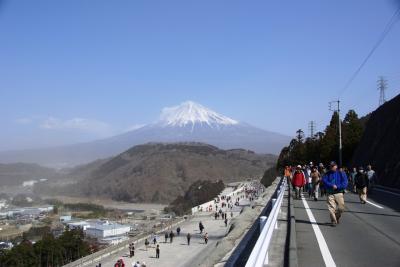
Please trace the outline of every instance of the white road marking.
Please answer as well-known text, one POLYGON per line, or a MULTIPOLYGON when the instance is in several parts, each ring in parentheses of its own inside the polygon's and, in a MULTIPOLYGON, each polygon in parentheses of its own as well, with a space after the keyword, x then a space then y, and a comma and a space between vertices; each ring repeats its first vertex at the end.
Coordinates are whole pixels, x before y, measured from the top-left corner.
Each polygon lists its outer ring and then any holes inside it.
POLYGON ((305 209, 310 221, 316 237, 322 256, 326 266, 329 267, 336 267, 336 265, 333 259, 325 240, 316 221, 314 216, 311 211, 307 202, 304 197, 305 196, 301 196, 305 209))
POLYGON ((370 201, 366 200, 367 203, 378 208, 383 209, 385 209, 383 207, 376 204, 370 201))
POLYGON ((389 191, 379 188, 374 188, 373 190, 379 191, 390 194, 400 197, 400 194, 398 193, 393 192, 389 191))

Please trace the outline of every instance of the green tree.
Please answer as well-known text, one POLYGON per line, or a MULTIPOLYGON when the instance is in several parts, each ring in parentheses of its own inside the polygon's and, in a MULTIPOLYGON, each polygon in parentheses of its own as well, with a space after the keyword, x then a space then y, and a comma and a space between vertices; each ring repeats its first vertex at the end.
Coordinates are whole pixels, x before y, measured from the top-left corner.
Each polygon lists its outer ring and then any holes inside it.
POLYGON ((33 246, 31 242, 26 240, 23 240, 20 244, 16 246, 8 252, 5 253, 0 259, 0 266, 13 266, 17 267, 34 266, 38 266, 38 261, 37 256, 34 251, 33 246))
POLYGON ((338 113, 334 112, 331 118, 330 123, 326 128, 325 131, 324 137, 321 142, 321 161, 324 162, 328 162, 332 160, 338 160, 338 113))
POLYGON ((353 154, 359 143, 361 139, 363 132, 363 128, 362 123, 358 117, 357 113, 353 110, 349 110, 345 117, 343 121, 342 127, 343 131, 343 160, 344 165, 348 165, 352 158, 353 154))

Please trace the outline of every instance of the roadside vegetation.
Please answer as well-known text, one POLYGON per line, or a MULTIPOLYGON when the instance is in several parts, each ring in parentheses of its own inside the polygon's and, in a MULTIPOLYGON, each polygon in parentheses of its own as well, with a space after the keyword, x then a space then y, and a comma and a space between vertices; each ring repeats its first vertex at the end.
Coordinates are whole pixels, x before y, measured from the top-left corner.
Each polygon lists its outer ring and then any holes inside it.
POLYGON ((34 266, 61 266, 85 256, 91 252, 91 249, 88 243, 84 241, 84 235, 82 230, 71 230, 67 229, 60 237, 56 238, 50 233, 49 228, 41 228, 42 239, 34 244, 25 238, 21 243, 15 246, 10 250, 5 250, 1 251, 0 260, 0 266, 19 266, 23 267, 34 266))
POLYGON ((211 200, 218 196, 219 194, 225 187, 224 183, 222 181, 218 181, 214 182, 206 180, 198 180, 190 185, 190 186, 183 196, 178 196, 169 206, 165 208, 165 211, 169 213, 172 212, 179 216, 190 213, 192 207, 194 207, 211 200))

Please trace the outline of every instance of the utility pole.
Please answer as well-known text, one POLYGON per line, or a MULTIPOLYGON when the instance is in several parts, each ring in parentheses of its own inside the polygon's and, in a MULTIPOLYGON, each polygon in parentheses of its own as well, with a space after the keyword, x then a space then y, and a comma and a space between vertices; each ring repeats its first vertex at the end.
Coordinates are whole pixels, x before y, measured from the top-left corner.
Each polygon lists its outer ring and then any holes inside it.
POLYGON ((315 136, 315 131, 316 125, 315 121, 310 121, 308 126, 309 128, 310 137, 313 139, 315 137, 314 134, 315 136))
POLYGON ((378 90, 380 91, 379 106, 380 106, 386 102, 385 95, 385 91, 387 88, 387 80, 382 76, 380 76, 377 82, 378 84, 378 90))
POLYGON ((338 124, 339 142, 339 161, 338 163, 339 167, 342 167, 342 138, 341 127, 340 110, 340 100, 338 99, 337 101, 333 101, 329 102, 329 110, 335 112, 337 112, 338 116, 338 124), (336 102, 337 106, 337 107, 332 106, 332 104, 335 104, 336 102))

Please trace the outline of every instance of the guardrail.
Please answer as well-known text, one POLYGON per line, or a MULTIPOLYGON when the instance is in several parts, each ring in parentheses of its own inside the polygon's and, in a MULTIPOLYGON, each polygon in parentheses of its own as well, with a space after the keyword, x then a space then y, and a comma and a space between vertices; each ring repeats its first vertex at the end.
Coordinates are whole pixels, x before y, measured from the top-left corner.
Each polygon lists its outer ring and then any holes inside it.
POLYGON ((267 218, 263 217, 260 217, 260 227, 262 227, 261 232, 253 249, 246 263, 245 267, 259 267, 263 266, 268 263, 268 251, 269 247, 272 237, 274 229, 278 229, 277 220, 281 207, 286 188, 287 182, 285 177, 283 180, 277 191, 277 198, 272 200, 272 209, 267 218))
POLYGON ((283 182, 283 178, 277 177, 274 182, 279 181, 272 195, 260 213, 257 219, 247 231, 241 239, 239 243, 232 252, 230 256, 225 263, 225 267, 241 267, 245 266, 248 259, 254 247, 261 232, 260 225, 259 221, 262 216, 269 216, 272 209, 272 199, 274 198, 276 199, 278 195, 278 190, 283 182))

